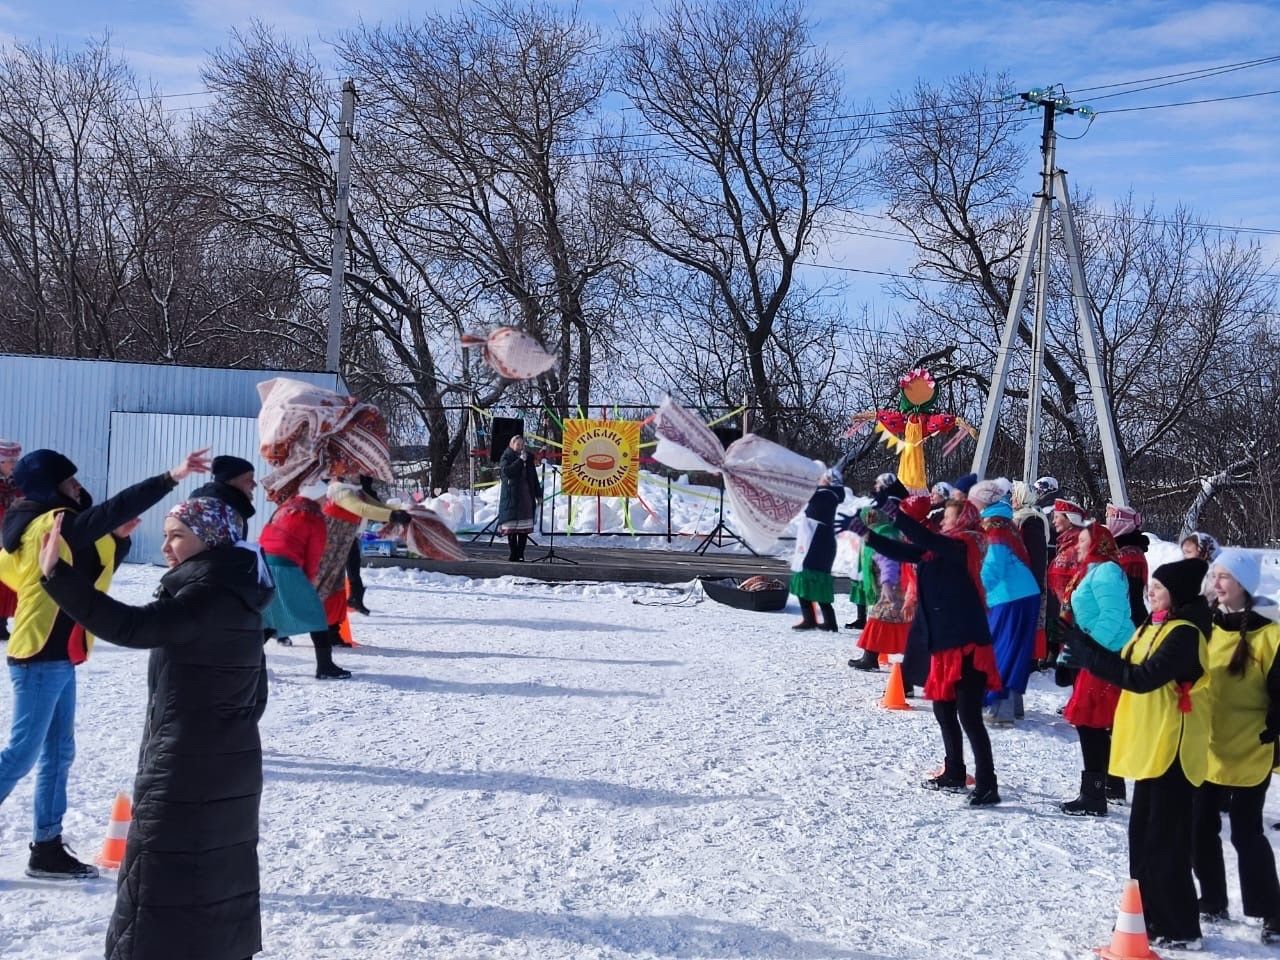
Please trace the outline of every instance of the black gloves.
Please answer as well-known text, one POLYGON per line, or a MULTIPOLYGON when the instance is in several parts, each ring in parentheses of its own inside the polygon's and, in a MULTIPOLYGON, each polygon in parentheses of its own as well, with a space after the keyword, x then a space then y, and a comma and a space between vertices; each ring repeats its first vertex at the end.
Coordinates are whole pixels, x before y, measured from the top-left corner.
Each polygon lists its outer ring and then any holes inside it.
POLYGON ((1065 666, 1077 666, 1088 668, 1095 660, 1095 644, 1093 640, 1075 625, 1063 623, 1061 637, 1063 645, 1063 651, 1066 656, 1059 658, 1059 663, 1065 666))
POLYGON ((909 496, 909 492, 896 476, 891 482, 883 486, 879 486, 873 490, 872 497, 873 501, 877 507, 883 507, 890 498, 901 500, 909 496))
POLYGON ((856 512, 849 516, 846 529, 860 537, 865 537, 869 531, 867 526, 860 512, 856 512))
POLYGON ((390 522, 396 524, 402 524, 407 525, 411 523, 412 518, 409 512, 402 510, 392 510, 390 517, 390 522))
POLYGON ((1259 741, 1263 744, 1276 743, 1280 738, 1280 712, 1274 707, 1268 710, 1263 730, 1259 733, 1259 741))

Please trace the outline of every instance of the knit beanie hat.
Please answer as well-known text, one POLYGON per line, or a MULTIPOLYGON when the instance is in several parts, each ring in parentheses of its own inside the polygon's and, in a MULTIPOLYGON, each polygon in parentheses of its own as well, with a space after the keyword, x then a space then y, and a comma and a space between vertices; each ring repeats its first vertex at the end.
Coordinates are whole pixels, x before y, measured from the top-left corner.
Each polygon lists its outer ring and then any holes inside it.
POLYGON ((1199 596, 1209 567, 1206 561, 1196 558, 1163 564, 1154 571, 1152 578, 1158 581, 1168 589, 1171 595, 1174 609, 1187 605, 1199 596))
POLYGON ((251 462, 238 457, 227 455, 222 455, 214 458, 211 465, 212 469, 212 476, 215 481, 226 483, 245 474, 254 472, 256 468, 251 462))
POLYGON ((22 454, 22 449, 20 444, 15 441, 4 439, 0 439, 0 460, 16 460, 20 458, 22 454))
POLYGON ((1056 495, 1060 488, 1059 481, 1055 478, 1051 476, 1043 476, 1035 481, 1032 487, 1038 496, 1043 498, 1052 495, 1056 495))
POLYGON ((922 495, 913 495, 902 501, 900 505, 901 512, 917 522, 922 522, 928 515, 932 505, 929 497, 922 495))
POLYGON ((1221 551, 1213 562, 1213 567, 1223 570, 1232 576, 1251 597, 1258 596, 1261 580, 1261 565, 1256 555, 1234 548, 1228 548, 1221 551))
POLYGON ((240 538, 240 518, 231 507, 222 501, 208 497, 197 497, 180 503, 169 511, 168 516, 179 520, 210 548, 236 544, 240 538))
POLYGON ((977 484, 979 479, 977 473, 970 473, 956 479, 952 485, 957 493, 967 497, 972 487, 977 484))
POLYGON ((1109 503, 1106 508, 1105 517, 1105 524, 1114 536, 1119 537, 1139 530, 1142 523, 1142 514, 1134 508, 1109 503))
POLYGON ((14 468, 12 480, 28 499, 43 503, 52 502, 58 498, 57 486, 77 474, 77 466, 61 453, 47 449, 38 449, 22 457, 14 468))
POLYGON ((1008 497, 1011 491, 1011 484, 1007 479, 999 478, 995 479, 979 481, 972 486, 968 492, 968 498, 980 510, 1008 497))

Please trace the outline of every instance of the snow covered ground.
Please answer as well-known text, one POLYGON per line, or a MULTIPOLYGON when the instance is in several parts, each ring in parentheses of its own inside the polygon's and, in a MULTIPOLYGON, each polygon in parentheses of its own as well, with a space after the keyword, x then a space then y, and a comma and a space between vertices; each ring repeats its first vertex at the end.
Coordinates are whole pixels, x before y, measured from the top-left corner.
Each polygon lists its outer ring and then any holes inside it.
MULTIPOLYGON (((1101 821, 1065 819, 1054 806, 1078 785, 1074 734, 1054 712, 1065 696, 1038 676, 1024 727, 992 731, 1004 806, 975 812, 958 797, 923 792, 918 782, 941 758, 930 712, 890 713, 877 706, 886 675, 859 675, 845 666, 852 635, 794 634, 789 614, 752 614, 641 587, 462 580, 395 570, 369 572, 372 618, 355 624, 361 649, 338 654, 357 676, 340 684, 314 681, 311 647, 269 647, 272 701, 263 724, 266 775, 261 848, 265 957, 293 960, 399 960, 403 958, 1008 958, 1080 960, 1109 939, 1126 863, 1126 808, 1101 821)), ((80 673, 79 752, 71 778, 67 837, 86 857, 97 853, 114 791, 131 783, 143 710, 146 655, 102 644, 80 673)), ((29 777, 0 809, 0 959, 98 958, 114 894, 111 880, 71 887, 32 882, 23 876, 32 787, 29 777)), ((1211 956, 1268 957, 1253 925, 1232 922, 1207 931, 1211 956)), ((125 567, 114 593, 132 602, 144 601, 160 573, 153 568, 125 567)), ((8 684, 0 690, 0 728, 9 724, 8 684)))

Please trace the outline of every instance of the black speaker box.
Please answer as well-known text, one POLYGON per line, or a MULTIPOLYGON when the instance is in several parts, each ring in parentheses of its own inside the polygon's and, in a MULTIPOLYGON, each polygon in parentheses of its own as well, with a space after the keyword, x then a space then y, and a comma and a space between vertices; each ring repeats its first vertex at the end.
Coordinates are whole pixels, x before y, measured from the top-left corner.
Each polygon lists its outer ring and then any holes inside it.
POLYGON ((723 448, 726 448, 734 442, 742 437, 742 429, 730 426, 717 426, 712 428, 723 448))
POLYGON ((494 417, 491 422, 490 447, 490 456, 491 462, 497 463, 508 446, 512 437, 524 435, 524 422, 522 418, 514 418, 494 417))

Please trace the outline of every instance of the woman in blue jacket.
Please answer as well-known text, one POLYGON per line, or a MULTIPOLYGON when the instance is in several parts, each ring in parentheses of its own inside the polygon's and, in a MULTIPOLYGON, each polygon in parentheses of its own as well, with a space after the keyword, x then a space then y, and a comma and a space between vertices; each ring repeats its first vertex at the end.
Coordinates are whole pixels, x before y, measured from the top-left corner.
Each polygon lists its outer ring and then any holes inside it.
MULTIPOLYGON (((1082 570, 1063 611, 1063 618, 1109 652, 1118 654, 1134 634, 1128 579, 1117 561, 1118 548, 1108 528, 1094 521, 1080 530, 1077 548, 1082 570)), ((1075 687, 1063 716, 1077 728, 1083 764, 1079 797, 1059 805, 1062 812, 1076 816, 1107 816, 1107 782, 1113 721, 1121 689, 1084 668, 1077 675, 1075 687)))
POLYGON ((982 578, 987 601, 988 619, 1003 689, 987 695, 987 705, 991 710, 990 721, 993 725, 1012 726, 1021 711, 1021 699, 1025 693, 1032 665, 1036 632, 1040 609, 1040 589, 1033 573, 1021 535, 1014 525, 1009 482, 1002 480, 978 482, 970 491, 969 499, 980 511, 982 530, 986 543, 982 567, 982 578))

